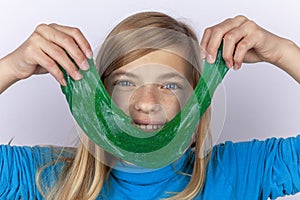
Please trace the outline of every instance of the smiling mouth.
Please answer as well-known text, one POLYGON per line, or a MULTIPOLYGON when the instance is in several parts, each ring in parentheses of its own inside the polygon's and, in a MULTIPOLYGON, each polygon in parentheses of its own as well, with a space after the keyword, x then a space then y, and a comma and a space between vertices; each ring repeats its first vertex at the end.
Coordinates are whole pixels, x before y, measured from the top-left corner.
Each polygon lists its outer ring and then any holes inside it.
POLYGON ((144 131, 149 132, 153 132, 163 127, 165 125, 159 124, 141 124, 133 123, 136 127, 142 129, 144 131))

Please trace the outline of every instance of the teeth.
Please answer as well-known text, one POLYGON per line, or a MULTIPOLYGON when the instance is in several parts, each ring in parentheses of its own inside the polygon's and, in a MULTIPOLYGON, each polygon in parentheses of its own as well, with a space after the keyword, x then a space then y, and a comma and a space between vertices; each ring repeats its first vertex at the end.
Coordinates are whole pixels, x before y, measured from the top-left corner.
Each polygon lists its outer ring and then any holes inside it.
POLYGON ((164 125, 152 124, 145 125, 143 124, 135 124, 135 126, 141 129, 146 130, 156 130, 162 127, 164 125))

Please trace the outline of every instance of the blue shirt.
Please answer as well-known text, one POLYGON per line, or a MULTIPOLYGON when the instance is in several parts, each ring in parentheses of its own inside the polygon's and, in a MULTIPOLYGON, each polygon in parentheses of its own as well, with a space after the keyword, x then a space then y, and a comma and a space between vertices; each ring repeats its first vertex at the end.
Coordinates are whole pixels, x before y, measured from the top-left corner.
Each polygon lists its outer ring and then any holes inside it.
MULTIPOLYGON (((217 145, 213 148, 210 160, 207 167, 207 173, 205 185, 202 190, 195 199, 246 199, 244 200, 266 199, 269 197, 274 200, 277 197, 297 193, 300 189, 300 136, 294 138, 280 139, 271 138, 265 141, 254 140, 250 142, 245 142, 235 143, 229 142, 217 145)), ((114 170, 110 173, 109 183, 105 183, 104 187, 99 195, 98 199, 152 199, 159 199, 171 195, 167 192, 178 192, 185 188, 191 177, 177 172, 173 169, 190 173, 192 170, 193 156, 188 151, 181 159, 170 165, 154 171, 139 173, 114 170)), ((50 147, 21 147, 2 145, 0 147, 0 199, 42 199, 35 185, 35 174, 37 169, 46 163, 55 159, 56 155, 50 147)), ((48 169, 42 175, 48 177, 50 186, 54 184, 58 177, 62 166, 60 163, 48 169)))

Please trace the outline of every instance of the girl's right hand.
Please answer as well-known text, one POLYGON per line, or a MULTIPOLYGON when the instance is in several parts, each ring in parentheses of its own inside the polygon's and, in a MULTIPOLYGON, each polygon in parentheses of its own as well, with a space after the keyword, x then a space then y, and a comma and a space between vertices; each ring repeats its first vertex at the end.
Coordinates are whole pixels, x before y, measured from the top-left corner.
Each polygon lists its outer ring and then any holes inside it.
POLYGON ((39 24, 30 37, 19 47, 14 51, 5 57, 7 65, 13 73, 15 79, 18 80, 27 78, 34 74, 40 74, 49 72, 61 85, 66 85, 62 71, 59 69, 58 64, 62 66, 73 79, 78 80, 82 78, 82 76, 75 65, 70 59, 66 53, 68 53, 82 70, 87 70, 89 66, 86 58, 92 58, 92 51, 88 42, 79 29, 55 24, 39 24))

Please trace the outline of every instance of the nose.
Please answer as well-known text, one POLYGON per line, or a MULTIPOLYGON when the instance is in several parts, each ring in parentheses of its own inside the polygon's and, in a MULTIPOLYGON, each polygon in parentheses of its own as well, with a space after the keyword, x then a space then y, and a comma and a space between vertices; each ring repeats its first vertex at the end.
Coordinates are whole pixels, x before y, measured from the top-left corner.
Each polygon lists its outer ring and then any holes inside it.
POLYGON ((148 114, 150 113, 154 113, 160 111, 161 108, 160 103, 160 95, 158 90, 158 86, 155 84, 148 84, 143 86, 142 86, 135 91, 132 98, 133 104, 134 109, 137 111, 148 114))

